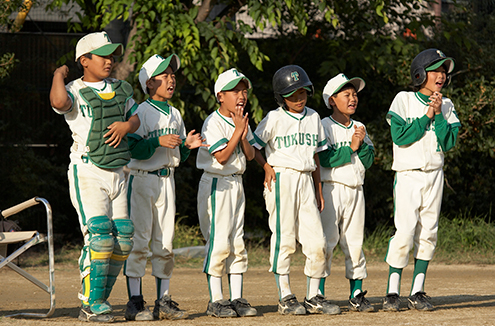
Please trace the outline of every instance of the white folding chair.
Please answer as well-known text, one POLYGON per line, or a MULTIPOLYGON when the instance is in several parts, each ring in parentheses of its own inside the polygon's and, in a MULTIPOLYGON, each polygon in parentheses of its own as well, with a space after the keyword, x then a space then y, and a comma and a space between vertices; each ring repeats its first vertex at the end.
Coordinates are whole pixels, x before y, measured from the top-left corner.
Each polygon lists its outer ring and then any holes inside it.
POLYGON ((5 218, 18 213, 30 207, 43 203, 46 209, 47 221, 47 235, 41 234, 37 231, 1 232, 0 233, 0 269, 6 266, 19 274, 49 294, 50 300, 50 309, 46 314, 38 313, 17 313, 3 317, 23 316, 38 317, 50 317, 53 313, 55 309, 54 263, 53 236, 52 217, 52 213, 50 204, 45 198, 35 197, 31 199, 5 210, 0 211, 0 214, 5 218), (49 274, 49 286, 42 282, 12 262, 15 259, 31 247, 44 242, 48 242, 49 274), (25 243, 21 247, 11 254, 7 256, 7 244, 25 243))

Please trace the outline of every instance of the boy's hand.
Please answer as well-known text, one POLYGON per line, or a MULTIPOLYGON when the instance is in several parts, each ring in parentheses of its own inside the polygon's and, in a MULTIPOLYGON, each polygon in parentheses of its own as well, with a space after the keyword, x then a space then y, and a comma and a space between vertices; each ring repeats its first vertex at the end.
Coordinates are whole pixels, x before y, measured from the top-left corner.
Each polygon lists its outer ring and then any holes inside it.
POLYGON ((194 134, 195 130, 191 130, 188 134, 185 141, 185 145, 188 149, 192 149, 200 147, 209 147, 210 145, 204 143, 206 140, 202 138, 200 133, 198 133, 194 134))
POLYGON ((248 113, 244 114, 243 108, 240 108, 236 107, 234 113, 231 112, 231 116, 237 131, 239 127, 241 131, 242 129, 242 134, 245 138, 244 132, 245 133, 247 134, 248 118, 248 113))
POLYGON ((354 125, 355 129, 354 133, 351 139, 351 144, 350 146, 353 151, 356 152, 362 144, 366 135, 365 129, 364 126, 360 126, 360 127, 355 126, 354 125))
MULTIPOLYGON (((430 100, 429 104, 429 108, 428 112, 430 112, 430 110, 432 107, 434 115, 435 114, 439 114, 441 113, 442 97, 443 97, 441 93, 437 92, 435 92, 430 96, 429 100, 430 100)), ((433 115, 432 117, 429 118, 433 118, 433 115)))
POLYGON ((267 163, 263 166, 263 168, 265 171, 264 187, 269 189, 268 190, 271 192, 271 187, 272 181, 275 182, 276 182, 276 174, 273 168, 267 163))
POLYGON ((64 65, 62 66, 61 66, 54 71, 54 76, 58 74, 61 74, 64 79, 67 78, 69 72, 69 68, 65 65, 64 65))
POLYGON ((130 131, 131 127, 129 122, 125 122, 115 122, 111 124, 111 125, 106 128, 110 130, 102 137, 106 138, 108 137, 110 138, 105 141, 105 144, 109 144, 107 145, 112 146, 115 148, 117 148, 122 140, 130 131))
POLYGON ((169 135, 164 135, 159 137, 159 140, 160 146, 173 149, 178 146, 182 143, 182 141, 179 135, 175 134, 167 134, 169 135))

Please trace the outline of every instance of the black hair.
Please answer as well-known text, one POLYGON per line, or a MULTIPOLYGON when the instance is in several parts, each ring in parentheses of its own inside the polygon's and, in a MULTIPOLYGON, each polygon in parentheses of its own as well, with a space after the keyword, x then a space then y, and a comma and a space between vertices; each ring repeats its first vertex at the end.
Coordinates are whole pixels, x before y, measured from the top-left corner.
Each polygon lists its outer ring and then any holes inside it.
POLYGON ((80 61, 82 56, 83 56, 89 59, 92 59, 92 55, 91 53, 88 53, 84 54, 80 57, 78 58, 77 62, 77 66, 81 73, 84 73, 84 69, 80 61))

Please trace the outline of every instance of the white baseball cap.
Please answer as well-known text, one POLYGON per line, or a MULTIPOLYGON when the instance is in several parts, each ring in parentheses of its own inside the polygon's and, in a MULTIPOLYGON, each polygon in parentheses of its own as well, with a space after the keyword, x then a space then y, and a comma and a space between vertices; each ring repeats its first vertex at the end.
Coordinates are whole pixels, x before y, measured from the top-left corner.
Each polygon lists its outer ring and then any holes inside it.
POLYGON ((85 36, 79 40, 76 46, 76 54, 75 59, 76 63, 80 56, 85 54, 90 53, 101 56, 107 56, 112 54, 117 55, 121 55, 123 52, 123 48, 122 44, 118 43, 112 43, 107 33, 105 32, 95 32, 97 33, 92 33, 85 36))
POLYGON ((365 87, 365 83, 363 79, 356 77, 350 79, 346 77, 343 73, 340 73, 328 81, 323 91, 323 99, 327 107, 330 109, 330 105, 328 101, 331 96, 335 94, 347 84, 352 84, 356 90, 356 93, 360 91, 365 87))
POLYGON ((180 67, 180 61, 179 57, 175 54, 170 55, 166 59, 157 54, 156 54, 151 57, 143 64, 141 69, 139 73, 139 81, 144 93, 147 94, 147 89, 146 83, 149 79, 158 75, 162 73, 170 66, 174 74, 180 67))
POLYGON ((238 83, 242 80, 246 80, 248 85, 248 89, 252 89, 252 85, 249 79, 245 75, 241 73, 235 68, 232 68, 219 75, 214 86, 215 97, 216 97, 218 101, 218 93, 222 91, 226 91, 231 90, 236 87, 238 83))

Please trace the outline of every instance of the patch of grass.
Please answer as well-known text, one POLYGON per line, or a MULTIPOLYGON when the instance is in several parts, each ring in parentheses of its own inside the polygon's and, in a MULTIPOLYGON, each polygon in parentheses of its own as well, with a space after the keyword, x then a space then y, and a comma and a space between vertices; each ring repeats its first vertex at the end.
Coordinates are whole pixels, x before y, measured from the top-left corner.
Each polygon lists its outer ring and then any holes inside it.
POLYGON ((204 245, 205 243, 203 236, 200 229, 199 225, 190 226, 180 223, 188 217, 184 216, 176 219, 175 226, 175 233, 173 243, 173 248, 179 248, 204 245))
POLYGON ((459 263, 463 264, 468 263, 495 264, 495 257, 493 254, 495 251, 495 223, 491 222, 488 216, 477 216, 471 217, 468 210, 451 219, 444 217, 440 218, 439 225, 437 249, 435 255, 435 260, 450 263, 459 263))
MULTIPOLYGON (((486 216, 470 216, 469 212, 464 212, 451 219, 442 215, 439 222, 438 241, 434 261, 451 264, 495 264, 495 224, 486 216)), ((365 235, 363 248, 367 262, 382 262, 387 250, 388 242, 395 231, 394 227, 381 225, 369 234, 365 235)), ((185 217, 177 219, 174 242, 174 248, 178 248, 204 245, 204 240, 198 225, 190 226, 180 224, 185 217)), ((247 240, 246 245, 250 267, 264 267, 269 268, 269 237, 255 240, 247 240)), ((55 261, 57 269, 67 266, 73 267, 77 266, 82 245, 67 244, 55 250, 55 261)), ((46 266, 48 262, 46 245, 31 248, 15 262, 24 267, 46 266)), ((176 268, 202 268, 203 258, 190 258, 182 256, 176 256, 176 268)), ((305 262, 305 257, 302 253, 299 243, 296 252, 292 256, 291 266, 303 266, 305 262)), ((338 264, 344 264, 344 255, 338 245, 334 252, 333 263, 338 264)))

